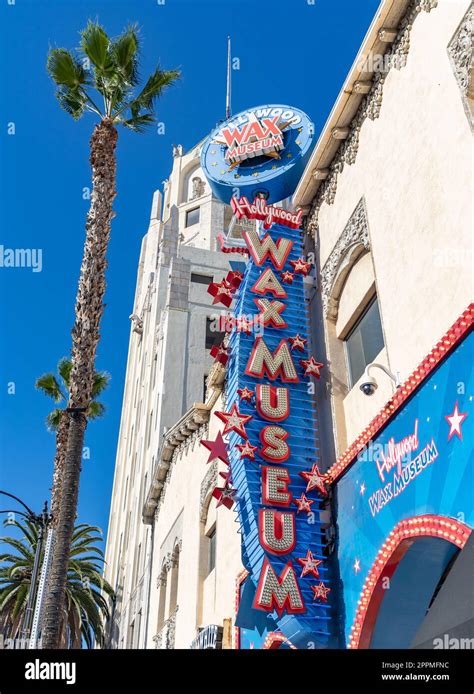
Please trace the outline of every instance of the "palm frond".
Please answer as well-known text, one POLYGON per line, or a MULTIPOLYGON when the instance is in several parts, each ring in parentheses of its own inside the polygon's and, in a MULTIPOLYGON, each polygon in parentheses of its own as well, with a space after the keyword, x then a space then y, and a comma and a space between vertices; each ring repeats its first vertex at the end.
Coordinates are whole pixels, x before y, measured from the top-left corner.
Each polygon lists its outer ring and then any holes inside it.
POLYGON ((110 53, 116 69, 125 83, 131 87, 136 85, 138 81, 138 44, 137 27, 134 24, 125 30, 118 38, 111 43, 110 49, 110 53))
POLYGON ((65 413, 63 409, 57 408, 51 412, 47 415, 46 420, 47 429, 50 431, 57 431, 60 422, 62 417, 65 413))
POLYGON ((37 379, 35 383, 35 388, 41 391, 49 397, 50 397, 57 403, 61 402, 61 400, 65 399, 60 387, 60 385, 56 377, 53 373, 46 373, 37 379))
POLYGON ((103 404, 97 401, 92 401, 87 411, 87 417, 89 420, 93 420, 103 416, 106 408, 103 404))
POLYGON ((78 89, 73 89, 66 87, 61 87, 56 91, 56 96, 62 109, 76 120, 80 119, 84 113, 87 103, 87 96, 78 89))
POLYGON ((69 389, 70 381, 70 376, 72 369, 72 360, 64 356, 58 363, 57 370, 66 388, 69 389))
MULTIPOLYGON (((99 528, 85 524, 80 524, 75 527, 73 545, 73 558, 69 563, 66 593, 66 619, 68 627, 68 644, 77 647, 81 640, 89 647, 93 647, 94 643, 102 644, 104 640, 104 624, 109 615, 108 596, 113 598, 115 592, 102 575, 103 551, 95 543, 101 540, 101 532, 99 528)), ((23 620, 31 583, 31 577, 37 540, 37 528, 29 521, 15 521, 14 525, 23 533, 24 540, 9 537, 0 539, 14 548, 16 554, 4 552, 0 555, 0 619, 5 628, 5 633, 16 634, 23 620)))
POLYGON ((99 372, 95 372, 93 382, 92 395, 93 400, 104 391, 108 386, 111 379, 111 375, 105 371, 101 371, 99 372))
POLYGON ((134 115, 134 109, 138 108, 148 111, 150 116, 153 113, 154 105, 156 101, 162 93, 165 88, 171 86, 176 83, 180 76, 180 72, 176 70, 168 71, 163 71, 158 67, 147 81, 144 87, 137 97, 131 102, 130 106, 132 110, 132 115, 134 115))
POLYGON ((89 20, 87 27, 80 32, 81 38, 81 48, 83 52, 91 62, 102 74, 114 67, 109 53, 110 40, 103 28, 96 22, 89 20))
POLYGON ((155 121, 155 116, 151 113, 146 113, 144 114, 135 116, 129 119, 120 121, 123 126, 135 132, 141 133, 145 132, 148 127, 152 125, 155 121))
POLYGON ((87 72, 80 61, 68 50, 61 48, 51 49, 48 55, 47 62, 47 70, 50 76, 59 87, 66 87, 72 90, 76 90, 89 84, 89 80, 87 72))

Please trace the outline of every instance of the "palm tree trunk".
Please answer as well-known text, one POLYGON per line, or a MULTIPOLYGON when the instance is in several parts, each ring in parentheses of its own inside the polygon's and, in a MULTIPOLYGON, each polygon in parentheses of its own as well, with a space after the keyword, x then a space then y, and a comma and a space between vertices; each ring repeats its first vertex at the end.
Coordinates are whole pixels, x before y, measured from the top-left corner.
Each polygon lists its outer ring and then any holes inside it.
POLYGON ((64 463, 66 454, 69 426, 69 415, 63 411, 56 433, 56 450, 54 462, 53 481, 51 504, 52 526, 57 527, 59 517, 62 488, 62 480, 64 472, 64 463))
POLYGON ((70 397, 68 410, 70 415, 67 450, 65 460, 60 509, 46 601, 42 638, 43 648, 58 648, 61 634, 60 625, 64 603, 71 542, 77 511, 77 505, 84 435, 87 424, 85 414, 92 398, 96 348, 100 337, 99 328, 104 308, 103 301, 106 286, 105 271, 107 266, 106 253, 110 235, 111 221, 114 215, 112 207, 115 196, 116 168, 115 151, 118 133, 110 119, 105 119, 95 127, 90 144, 90 158, 93 185, 91 204, 86 223, 86 236, 75 311, 75 322, 72 332, 72 366, 69 389, 70 397))

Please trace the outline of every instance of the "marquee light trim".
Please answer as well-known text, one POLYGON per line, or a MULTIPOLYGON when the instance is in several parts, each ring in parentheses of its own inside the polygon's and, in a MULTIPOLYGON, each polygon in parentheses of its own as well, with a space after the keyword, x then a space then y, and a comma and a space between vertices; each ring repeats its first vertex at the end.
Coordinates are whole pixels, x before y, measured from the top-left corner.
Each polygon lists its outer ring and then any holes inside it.
POLYGON ((368 648, 384 592, 381 586, 381 579, 392 575, 409 547, 416 538, 429 536, 444 539, 453 543, 460 549, 464 547, 471 533, 471 528, 457 520, 435 515, 423 515, 400 521, 393 529, 381 547, 368 573, 360 595, 359 605, 350 632, 348 649, 368 648))

